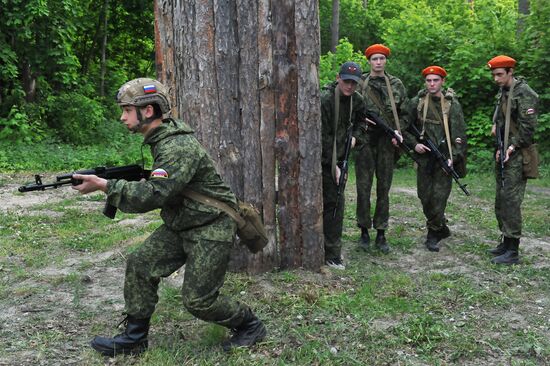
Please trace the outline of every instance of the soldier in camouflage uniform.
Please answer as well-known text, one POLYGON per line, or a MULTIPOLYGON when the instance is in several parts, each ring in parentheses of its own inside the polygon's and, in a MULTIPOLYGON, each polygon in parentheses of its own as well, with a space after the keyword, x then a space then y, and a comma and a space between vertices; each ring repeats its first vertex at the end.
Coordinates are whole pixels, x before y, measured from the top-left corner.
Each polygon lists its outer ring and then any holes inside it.
POLYGON ((364 104, 361 95, 355 91, 361 76, 361 70, 358 64, 351 62, 347 62, 342 65, 336 81, 323 88, 321 95, 322 149, 323 199, 323 219, 325 254, 325 261, 328 266, 339 269, 345 269, 341 254, 341 239, 343 227, 344 203, 344 191, 338 198, 338 183, 341 171, 338 165, 344 157, 348 129, 353 128, 352 148, 355 143, 355 137, 359 132, 364 112, 364 104), (337 117, 335 99, 338 98, 339 103, 337 117), (336 147, 336 154, 333 160, 334 147, 336 147), (336 207, 336 217, 332 216, 336 207))
POLYGON ((180 121, 163 117, 170 109, 165 87, 154 79, 140 78, 128 82, 119 89, 117 100, 122 109, 121 120, 131 132, 144 134, 144 143, 149 145, 154 159, 152 172, 149 180, 136 181, 116 180, 106 180, 93 175, 73 175, 77 179, 81 179, 83 183, 74 187, 83 194, 101 190, 107 194, 107 202, 125 212, 140 213, 160 208, 163 224, 134 251, 128 255, 124 287, 126 330, 113 338, 95 337, 91 344, 93 348, 107 356, 119 354, 138 354, 146 349, 150 320, 158 300, 157 291, 161 277, 167 277, 185 264, 184 282, 181 291, 184 307, 197 318, 231 328, 234 336, 223 344, 225 350, 240 346, 249 346, 263 339, 266 333, 265 327, 248 306, 220 294, 228 264, 236 227, 235 222, 226 214, 213 207, 202 204, 183 195, 183 189, 190 189, 216 199, 236 208, 236 198, 216 171, 212 159, 196 139, 190 126, 180 121))
MULTIPOLYGON (((375 241, 376 247, 384 253, 388 253, 390 249, 384 233, 388 229, 389 211, 389 192, 392 182, 395 160, 397 152, 397 142, 392 140, 381 128, 369 125, 366 139, 357 143, 356 159, 357 223, 361 230, 361 236, 359 242, 359 247, 368 251, 370 244, 370 238, 368 230, 373 227, 378 231, 375 241), (374 175, 376 175, 376 205, 373 217, 371 219, 371 192, 374 175)), ((380 44, 375 44, 365 49, 365 55, 370 65, 370 73, 364 73, 361 93, 364 99, 368 113, 374 113, 384 120, 400 136, 400 128, 396 126, 395 115, 403 127, 405 122, 401 115, 401 111, 407 103, 406 90, 400 79, 385 72, 386 59, 390 54, 390 49, 380 44), (390 89, 395 101, 395 114, 391 104, 390 89)))
POLYGON ((443 170, 423 139, 428 137, 445 157, 449 166, 464 159, 466 151, 466 127, 461 107, 455 94, 451 89, 444 90, 443 86, 447 72, 439 66, 431 66, 423 69, 422 74, 425 79, 425 87, 409 102, 407 114, 410 128, 414 125, 422 135, 418 136, 408 131, 404 131, 404 138, 408 145, 413 146, 418 163, 417 176, 417 193, 422 205, 428 231, 425 244, 429 251, 439 252, 439 241, 451 235, 446 223, 445 210, 452 186, 452 177, 443 170), (444 124, 446 118, 452 147, 449 152, 444 124))
POLYGON ((535 131, 537 124, 537 115, 538 95, 528 85, 523 78, 513 76, 516 62, 513 58, 502 55, 491 59, 488 63, 495 82, 500 88, 497 98, 497 106, 494 117, 492 132, 495 136, 497 125, 504 135, 506 129, 505 124, 506 106, 509 101, 511 103, 510 112, 509 134, 507 138, 501 134, 502 141, 506 144, 504 162, 504 187, 501 187, 500 164, 500 153, 498 149, 495 156, 496 162, 496 182, 495 211, 499 229, 502 233, 500 242, 497 247, 488 251, 495 256, 491 262, 498 264, 514 264, 520 262, 518 253, 522 226, 521 205, 523 200, 527 180, 523 173, 524 156, 523 151, 533 144, 535 131))

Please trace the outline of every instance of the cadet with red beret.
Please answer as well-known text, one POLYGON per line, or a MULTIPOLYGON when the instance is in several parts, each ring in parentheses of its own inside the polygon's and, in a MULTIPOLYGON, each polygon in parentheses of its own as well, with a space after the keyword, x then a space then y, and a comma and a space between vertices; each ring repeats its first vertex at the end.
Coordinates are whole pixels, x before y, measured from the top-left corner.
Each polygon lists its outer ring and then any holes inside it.
MULTIPOLYGON (((367 131, 363 136, 358 138, 358 145, 356 155, 357 223, 361 231, 359 247, 365 250, 369 250, 370 244, 369 228, 377 229, 377 235, 375 241, 376 247, 384 253, 388 253, 390 249, 384 233, 388 229, 389 211, 389 192, 392 182, 394 167, 398 151, 396 144, 381 128, 370 124, 367 131), (376 175, 376 205, 373 218, 371 216, 371 191, 375 173, 376 175)), ((405 105, 407 99, 405 87, 400 79, 387 73, 385 69, 387 60, 391 52, 389 48, 381 44, 373 44, 364 51, 370 67, 370 72, 363 74, 362 93, 364 98, 368 114, 376 114, 400 136, 404 121, 402 117, 402 109, 405 105)))
POLYGON ((425 140, 430 139, 441 153, 446 157, 449 166, 465 162, 466 144, 466 126, 461 106, 453 90, 443 88, 447 74, 444 68, 433 65, 425 68, 422 72, 425 82, 425 87, 410 101, 407 112, 409 128, 411 131, 413 126, 420 132, 420 136, 409 131, 404 131, 404 139, 409 145, 413 146, 418 163, 417 176, 417 193, 422 205, 428 231, 425 243, 428 250, 434 252, 439 252, 439 241, 451 235, 446 223, 445 210, 452 186, 452 177, 442 170, 439 164, 425 140))
POLYGON ((501 55, 493 58, 488 62, 494 80, 500 89, 496 97, 497 101, 493 119, 492 134, 499 133, 504 145, 505 156, 503 157, 504 169, 501 177, 500 166, 500 153, 498 149, 495 155, 496 165, 496 181, 495 212, 501 236, 498 246, 488 251, 495 256, 491 261, 496 264, 514 264, 520 262, 518 253, 522 227, 521 206, 523 200, 527 179, 535 176, 532 171, 537 169, 536 162, 536 151, 533 146, 535 130, 537 125, 537 116, 538 94, 531 89, 523 78, 514 76, 515 60, 509 56, 501 55))

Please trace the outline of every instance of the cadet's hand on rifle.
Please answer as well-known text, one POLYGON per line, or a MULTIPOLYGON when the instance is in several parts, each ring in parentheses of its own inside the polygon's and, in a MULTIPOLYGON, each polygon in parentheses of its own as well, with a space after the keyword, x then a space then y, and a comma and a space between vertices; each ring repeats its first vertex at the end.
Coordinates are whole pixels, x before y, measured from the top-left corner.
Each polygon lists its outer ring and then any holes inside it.
POLYGON ((450 167, 454 166, 453 165, 452 159, 448 159, 447 161, 447 165, 450 167))
POLYGON ((491 134, 492 136, 496 136, 496 124, 493 124, 491 130, 491 134))
POLYGON ((398 130, 394 130, 395 134, 398 136, 399 140, 399 143, 396 138, 392 138, 392 144, 397 147, 400 145, 398 144, 403 142, 403 138, 401 134, 398 130))
POLYGON ((81 194, 85 194, 93 192, 100 190, 107 193, 107 179, 100 178, 95 175, 88 175, 74 174, 72 177, 77 180, 82 180, 82 183, 78 185, 72 187, 73 189, 78 190, 81 194))
POLYGON ((515 149, 514 145, 510 145, 506 151, 506 156, 503 162, 506 163, 509 159, 511 155, 515 150, 515 149))
POLYGON ((417 144, 416 144, 414 149, 417 153, 422 154, 426 153, 431 151, 431 149, 430 149, 426 146, 423 144, 419 143, 417 144))
POLYGON ((340 181, 341 171, 340 167, 337 164, 336 166, 335 173, 336 185, 338 186, 340 181))
POLYGON ((351 144, 351 148, 355 148, 354 147, 356 144, 356 138, 354 137, 352 137, 351 144))

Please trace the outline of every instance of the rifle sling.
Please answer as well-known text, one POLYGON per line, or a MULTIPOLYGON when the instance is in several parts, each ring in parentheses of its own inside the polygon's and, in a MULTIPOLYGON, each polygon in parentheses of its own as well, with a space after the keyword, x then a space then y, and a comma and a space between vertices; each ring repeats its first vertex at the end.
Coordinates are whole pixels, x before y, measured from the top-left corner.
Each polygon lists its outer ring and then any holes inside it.
MULTIPOLYGON (((515 79, 514 79, 510 88, 507 99, 505 107, 505 121, 504 142, 504 146, 506 150, 508 147, 508 142, 510 129, 512 127, 513 133, 517 132, 514 125, 513 128, 511 125, 511 110, 512 98, 515 85, 515 79)), ((501 100, 503 96, 503 94, 502 93, 501 96, 501 100)))
MULTIPOLYGON (((336 181, 336 175, 337 153, 337 133, 339 117, 340 97, 340 89, 338 85, 335 88, 335 94, 334 117, 334 133, 333 146, 331 168, 332 178, 336 181)), ((350 96, 349 117, 349 122, 351 125, 351 121, 353 106, 353 95, 350 96)))
POLYGON ((208 206, 216 208, 221 211, 225 213, 233 219, 237 224, 239 228, 245 225, 244 219, 240 216, 238 212, 225 203, 205 195, 194 191, 189 189, 184 189, 182 193, 185 196, 200 203, 204 204, 208 206))

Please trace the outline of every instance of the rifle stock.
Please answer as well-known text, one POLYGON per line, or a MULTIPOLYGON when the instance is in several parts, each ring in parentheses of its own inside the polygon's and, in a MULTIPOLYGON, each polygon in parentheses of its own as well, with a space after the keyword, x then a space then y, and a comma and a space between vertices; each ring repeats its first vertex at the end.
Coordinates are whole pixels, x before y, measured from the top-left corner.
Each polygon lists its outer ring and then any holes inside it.
MULTIPOLYGON (((101 178, 108 179, 123 179, 129 181, 138 181, 142 179, 148 179, 150 172, 149 170, 145 170, 139 165, 132 165, 117 167, 97 167, 93 169, 76 171, 71 173, 66 173, 56 176, 55 182, 43 184, 41 175, 34 175, 35 180, 34 183, 29 183, 18 188, 18 192, 42 191, 49 189, 54 189, 66 185, 79 185, 83 181, 72 178, 74 174, 89 175, 95 175, 101 178)), ((103 212, 104 215, 112 219, 115 217, 117 209, 116 207, 106 203, 103 212)))

